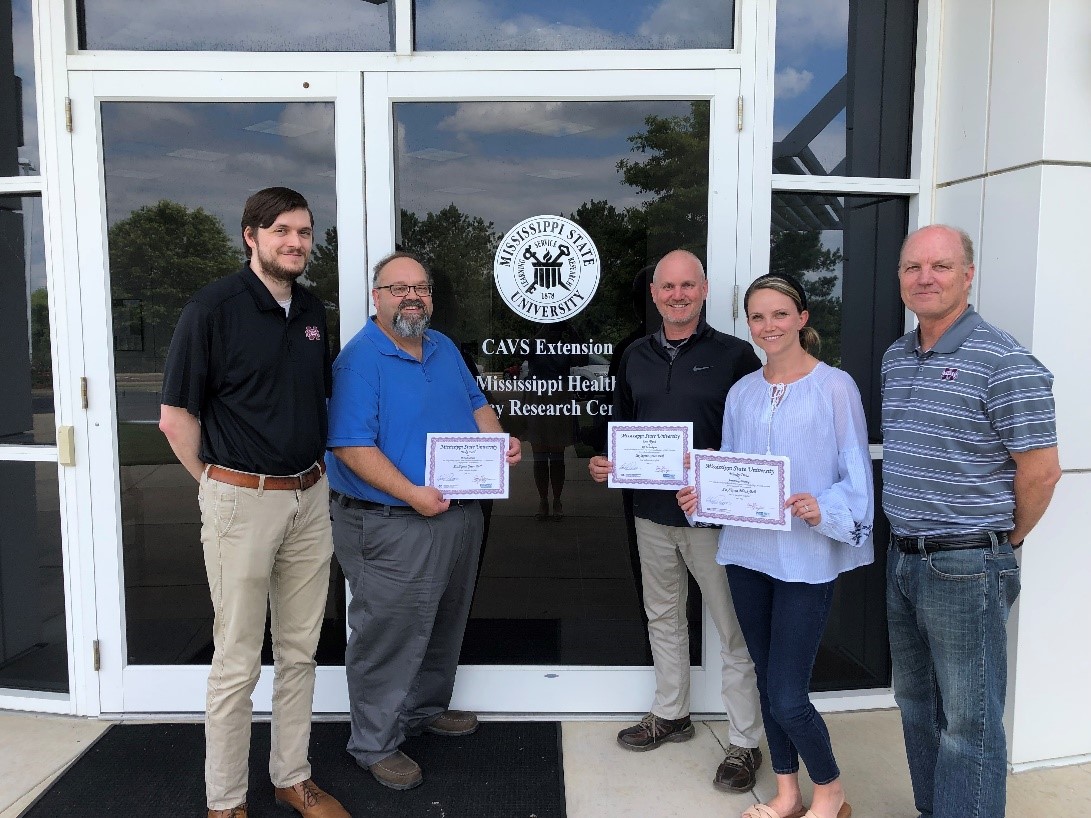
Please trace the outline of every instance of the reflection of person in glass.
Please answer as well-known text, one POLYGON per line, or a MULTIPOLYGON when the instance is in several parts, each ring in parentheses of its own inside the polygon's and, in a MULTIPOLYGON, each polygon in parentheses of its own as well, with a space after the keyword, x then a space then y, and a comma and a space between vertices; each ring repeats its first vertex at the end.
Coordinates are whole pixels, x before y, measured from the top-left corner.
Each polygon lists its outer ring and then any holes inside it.
MULTIPOLYGON (((576 442, 576 419, 571 416, 559 413, 532 415, 527 420, 527 434, 533 450, 533 472, 535 484, 540 499, 536 520, 546 520, 550 518, 549 489, 553 491, 552 517, 557 522, 564 518, 561 496, 566 478, 565 449, 576 442)), ((535 402, 556 406, 566 403, 570 400, 567 384, 571 368, 586 363, 587 357, 560 353, 539 352, 536 344, 527 358, 527 377, 537 380, 559 382, 560 388, 551 394, 545 393, 534 397, 535 402)), ((535 338, 547 344, 574 341, 566 321, 542 326, 535 338)))
POLYGON ((307 264, 313 241, 313 218, 305 198, 288 188, 268 188, 248 198, 243 212, 242 231, 248 262, 239 272, 202 288, 183 308, 165 364, 160 426, 180 462, 200 484, 201 534, 214 611, 214 644, 206 706, 206 790, 209 818, 245 818, 253 690, 259 677, 266 610, 270 610, 274 661, 270 771, 277 800, 308 816, 331 818, 348 815, 336 800, 313 784, 308 755, 317 648, 328 590, 332 547, 324 457, 327 421, 326 402, 330 385, 330 358, 324 304, 296 282, 307 264))
MULTIPOLYGON (((426 731, 445 736, 467 736, 479 727, 476 714, 449 709, 461 645, 472 599, 482 537, 482 514, 477 500, 446 500, 438 490, 425 484, 425 448, 428 433, 502 432, 499 421, 450 338, 431 329, 433 281, 424 266, 411 254, 397 251, 375 265, 372 294, 375 313, 341 352, 334 365, 334 391, 330 402, 329 465, 335 550, 353 596, 346 615, 351 632, 345 656, 352 724, 348 752, 384 786, 403 791, 424 782, 420 766, 399 749, 407 737, 426 731)), ((512 465, 520 460, 520 441, 512 436, 506 458, 512 465)))
MULTIPOLYGON (((690 719, 690 654, 687 615, 688 569, 697 581, 721 638, 722 696, 729 721, 730 746, 713 779, 716 788, 745 793, 753 787, 762 758, 758 747, 762 731, 754 668, 742 637, 724 570, 715 562, 717 531, 712 528, 690 528, 671 491, 635 490, 633 503, 644 600, 657 687, 651 711, 641 722, 618 733, 618 743, 627 750, 644 751, 692 738, 695 731, 690 719)), ((713 329, 701 317, 709 286, 701 262, 692 253, 676 249, 662 258, 654 270, 649 292, 664 321, 659 330, 630 345, 623 355, 615 383, 612 419, 616 421, 693 422, 695 448, 719 447, 723 407, 728 390, 740 377, 761 367, 751 345, 713 329)), ((588 461, 592 479, 605 483, 614 466, 605 456, 597 455, 588 461)))
MULTIPOLYGON (((777 794, 766 804, 756 804, 743 813, 744 818, 846 818, 850 815, 826 726, 809 699, 810 680, 817 652, 831 609, 836 578, 841 573, 872 562, 873 487, 865 419, 857 386, 848 374, 817 360, 818 334, 807 325, 806 295, 797 281, 781 273, 759 277, 745 292, 744 307, 753 340, 768 356, 764 368, 741 379, 729 392, 723 418, 722 451, 789 457, 793 493, 785 503, 794 518, 791 531, 726 526, 720 531, 717 561, 724 564, 747 645, 754 660, 773 770, 777 777, 777 794), (797 777, 801 757, 815 786, 810 811, 805 810, 797 777)), ((694 512, 698 499, 692 486, 677 493, 679 504, 688 515, 694 512)))

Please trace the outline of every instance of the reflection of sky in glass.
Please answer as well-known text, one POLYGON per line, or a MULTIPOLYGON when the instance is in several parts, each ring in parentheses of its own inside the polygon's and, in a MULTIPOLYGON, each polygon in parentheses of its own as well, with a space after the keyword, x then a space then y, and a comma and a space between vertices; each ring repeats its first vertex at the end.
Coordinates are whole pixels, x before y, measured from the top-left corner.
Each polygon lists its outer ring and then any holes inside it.
POLYGON ((393 3, 355 0, 318 0, 306 4, 293 0, 262 0, 256 3, 245 0, 191 0, 183 4, 129 0, 84 0, 78 4, 87 39, 79 47, 87 49, 245 51, 381 51, 393 49, 393 3))
POLYGON ((101 106, 109 226, 127 217, 133 210, 166 199, 194 208, 200 207, 219 218, 234 243, 242 249, 239 225, 243 204, 248 196, 262 188, 279 185, 294 188, 307 197, 315 217, 316 238, 321 241, 327 228, 335 225, 334 152, 334 112, 332 103, 182 103, 110 102, 101 106))
MULTIPOLYGON (((781 141, 845 74, 847 69, 849 0, 777 0, 774 123, 774 140, 781 141)), ((843 109, 833 120, 809 145, 828 173, 844 159, 846 148, 845 116, 843 109)))
POLYGON ((585 202, 606 200, 619 209, 640 204, 646 197, 624 182, 616 164, 622 158, 641 160, 643 155, 632 152, 627 137, 645 131, 645 116, 684 116, 690 113, 690 103, 677 101, 636 101, 632 102, 531 102, 397 103, 394 107, 396 134, 396 187, 400 207, 422 216, 455 203, 462 212, 492 222, 501 234, 523 218, 541 214, 570 214, 585 202))
POLYGON ((417 50, 534 50, 731 48, 733 43, 734 0, 633 0, 629 2, 614 0, 553 0, 549 2, 520 2, 516 0, 415 0, 415 34, 417 50))
MULTIPOLYGON (((30 0, 14 0, 11 6, 14 73, 21 87, 22 105, 23 146, 18 148, 18 169, 0 168, 0 175, 37 175, 39 170, 38 133, 37 125, 30 0)), ((0 26, 5 23, 0 13, 0 26)), ((0 66, 5 59, 0 56, 0 66)), ((0 9, 7 5, 0 3, 0 9)))

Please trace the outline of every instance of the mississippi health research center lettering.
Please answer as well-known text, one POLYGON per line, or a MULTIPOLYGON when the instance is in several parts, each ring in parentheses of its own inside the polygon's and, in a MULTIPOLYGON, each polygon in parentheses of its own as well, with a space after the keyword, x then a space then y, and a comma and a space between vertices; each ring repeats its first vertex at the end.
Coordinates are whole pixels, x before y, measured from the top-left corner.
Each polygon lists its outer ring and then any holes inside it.
MULTIPOLYGON (((593 240, 577 223, 559 216, 541 215, 520 221, 504 235, 494 257, 494 280, 497 291, 506 305, 516 314, 536 324, 556 324, 573 318, 590 304, 600 281, 600 258, 593 240)), ((482 390, 494 396, 494 407, 500 416, 589 416, 600 417, 610 415, 613 378, 595 366, 573 366, 569 372, 545 378, 536 376, 524 366, 520 372, 509 375, 482 374, 477 379, 482 390)), ((560 359, 604 361, 613 354, 613 344, 593 341, 579 342, 554 341, 538 338, 487 338, 481 344, 481 352, 487 356, 502 355, 526 360, 535 356, 555 356, 560 359)))

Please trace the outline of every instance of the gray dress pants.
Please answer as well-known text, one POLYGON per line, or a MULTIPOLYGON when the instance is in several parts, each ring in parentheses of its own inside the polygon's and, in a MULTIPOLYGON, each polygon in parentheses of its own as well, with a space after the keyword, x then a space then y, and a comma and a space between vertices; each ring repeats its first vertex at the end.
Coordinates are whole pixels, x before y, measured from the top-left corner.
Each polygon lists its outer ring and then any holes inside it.
POLYGON ((347 614, 350 633, 345 654, 351 717, 351 735, 347 750, 365 768, 395 753, 407 737, 416 734, 448 708, 472 597, 481 543, 483 520, 478 502, 465 502, 429 519, 406 507, 386 507, 374 510, 344 507, 335 501, 331 504, 335 553, 346 576, 351 596, 347 614))

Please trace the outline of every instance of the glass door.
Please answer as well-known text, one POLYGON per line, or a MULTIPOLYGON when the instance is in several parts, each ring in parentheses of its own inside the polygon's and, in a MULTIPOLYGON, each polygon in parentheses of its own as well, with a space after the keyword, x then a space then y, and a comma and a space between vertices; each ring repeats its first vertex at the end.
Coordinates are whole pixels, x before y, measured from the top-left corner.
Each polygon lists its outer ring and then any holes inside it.
MULTIPOLYGON (((158 426, 164 358, 181 308, 198 288, 241 267, 243 259, 239 221, 244 200, 255 190, 274 185, 294 187, 308 197, 315 219, 315 250, 304 282, 327 303, 334 345, 341 306, 338 258, 349 269, 363 270, 359 132, 360 78, 340 84, 336 75, 260 75, 142 74, 135 82, 130 75, 93 73, 72 78, 78 104, 94 124, 76 137, 80 233, 83 292, 101 294, 84 302, 86 322, 98 336, 87 338, 89 380, 103 398, 93 404, 92 456, 96 471, 94 520, 102 641, 102 711, 200 711, 204 708, 204 688, 212 651, 212 612, 202 554, 196 484, 176 460, 158 426), (349 100, 346 118, 354 149, 339 158, 341 98, 349 100), (339 184, 350 188, 357 190, 345 208, 339 205, 339 184), (338 224, 348 241, 337 242, 338 224)), ((334 564, 318 659, 317 710, 345 711, 344 656, 344 585, 334 564)), ((267 666, 255 695, 255 710, 268 711, 271 675, 267 666)), ((273 664, 268 635, 263 665, 273 664)))
MULTIPOLYGON (((508 432, 522 438, 524 459, 512 474, 510 498, 488 504, 485 544, 455 692, 458 705, 485 710, 584 712, 641 711, 647 707, 653 683, 630 504, 623 493, 590 481, 586 461, 604 445, 616 363, 626 344, 656 329, 659 318, 647 294, 651 266, 668 250, 683 246, 708 259, 711 287, 709 320, 729 332, 735 275, 738 142, 733 112, 738 91, 737 71, 625 72, 389 75, 366 85, 369 245, 373 258, 394 247, 421 254, 435 277, 433 326, 454 339, 508 432), (508 267, 528 278, 517 288, 503 283, 508 267)), ((704 625, 699 593, 690 612, 694 710, 719 711, 718 637, 704 625)))

